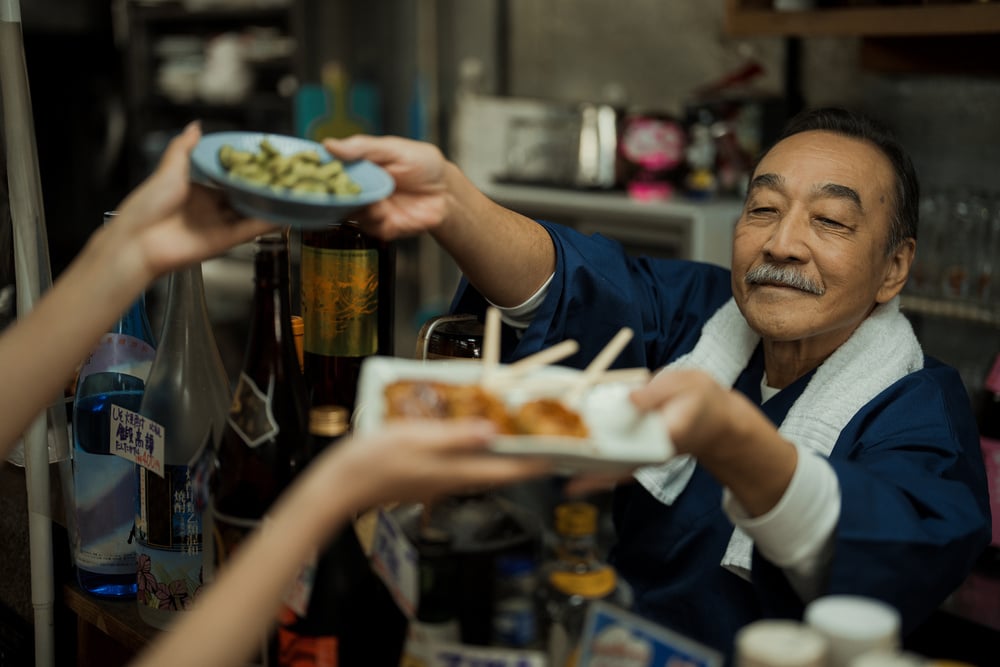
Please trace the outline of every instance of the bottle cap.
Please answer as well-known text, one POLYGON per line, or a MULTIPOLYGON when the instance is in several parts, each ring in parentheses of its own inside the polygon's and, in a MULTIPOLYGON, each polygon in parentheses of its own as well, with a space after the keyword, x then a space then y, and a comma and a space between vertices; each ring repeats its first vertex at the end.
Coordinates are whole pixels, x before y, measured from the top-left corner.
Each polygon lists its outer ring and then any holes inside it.
POLYGON ((596 532, 597 520, 597 509, 593 504, 582 502, 573 502, 558 505, 555 510, 555 531, 561 535, 572 537, 591 535, 596 532))
POLYGON ((331 437, 340 436, 348 430, 349 417, 347 409, 341 406, 331 405, 310 407, 309 414, 309 424, 310 432, 316 435, 331 437))
POLYGON ((782 619, 765 619, 748 624, 738 632, 735 641, 738 667, 824 667, 829 645, 824 636, 814 629, 795 621, 782 619))
POLYGON ((815 600, 806 607, 804 618, 806 623, 820 632, 826 637, 830 647, 829 662, 830 667, 845 667, 854 658, 868 651, 882 649, 893 651, 898 649, 901 620, 899 612, 884 602, 867 597, 847 595, 830 595, 815 600))

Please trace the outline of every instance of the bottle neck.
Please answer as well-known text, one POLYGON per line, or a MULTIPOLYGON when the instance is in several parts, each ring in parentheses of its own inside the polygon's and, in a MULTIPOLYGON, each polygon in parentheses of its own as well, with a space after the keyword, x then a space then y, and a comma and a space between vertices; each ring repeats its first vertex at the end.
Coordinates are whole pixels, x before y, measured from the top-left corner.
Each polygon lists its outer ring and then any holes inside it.
POLYGON ((202 269, 199 263, 172 273, 169 280, 168 293, 164 314, 163 345, 177 343, 185 346, 197 338, 214 340, 211 329, 205 296, 202 269))
POLYGON ((292 329, 289 289, 289 266, 287 245, 283 238, 266 237, 259 240, 255 256, 255 287, 253 299, 253 311, 244 370, 254 375, 253 370, 263 370, 285 374, 299 373, 292 329))
POLYGON ((112 333, 128 335, 139 339, 153 346, 157 345, 148 319, 145 300, 145 294, 141 294, 122 316, 112 329, 112 333))
POLYGON ((557 554, 560 559, 567 560, 594 560, 598 558, 597 554, 596 537, 593 533, 575 536, 560 535, 560 539, 557 549, 557 554))

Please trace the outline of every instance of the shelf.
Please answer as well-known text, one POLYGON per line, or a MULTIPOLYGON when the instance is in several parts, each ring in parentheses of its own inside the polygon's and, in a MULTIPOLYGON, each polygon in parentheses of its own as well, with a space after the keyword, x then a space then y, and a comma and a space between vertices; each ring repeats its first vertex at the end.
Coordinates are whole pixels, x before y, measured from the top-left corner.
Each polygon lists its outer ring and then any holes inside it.
POLYGON ((262 21, 271 22, 288 18, 292 3, 267 7, 248 6, 244 7, 221 7, 198 10, 187 9, 181 2, 171 2, 152 4, 144 4, 135 2, 129 7, 129 11, 135 19, 147 22, 170 23, 187 25, 193 23, 217 23, 262 21))
POLYGON ((1000 3, 957 3, 939 4, 849 7, 798 11, 775 11, 760 3, 743 0, 727 0, 725 28, 730 36, 798 36, 802 37, 845 36, 877 37, 976 34, 1000 34, 1000 3))
POLYGON ((940 298, 924 297, 903 294, 901 301, 901 310, 905 313, 910 313, 966 321, 1000 328, 1000 307, 986 305, 981 303, 963 300, 952 300, 940 298))

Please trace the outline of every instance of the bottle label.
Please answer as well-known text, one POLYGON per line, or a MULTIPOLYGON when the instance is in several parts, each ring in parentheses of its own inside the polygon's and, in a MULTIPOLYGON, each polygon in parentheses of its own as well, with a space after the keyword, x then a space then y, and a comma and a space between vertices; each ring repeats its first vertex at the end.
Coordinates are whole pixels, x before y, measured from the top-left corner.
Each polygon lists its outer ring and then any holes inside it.
POLYGON ((283 627, 279 627, 277 634, 278 646, 278 665, 284 667, 308 666, 313 667, 338 667, 338 638, 333 636, 305 636, 299 635, 283 627))
POLYGON ((80 382, 94 372, 115 372, 122 373, 145 380, 148 376, 155 354, 154 348, 141 339, 125 334, 106 333, 101 339, 81 368, 79 376, 80 382))
POLYGON ((136 519, 137 561, 137 595, 139 603, 164 611, 183 611, 190 607, 200 593, 203 585, 202 560, 202 518, 196 507, 191 470, 187 465, 166 465, 162 477, 152 474, 144 468, 136 468, 139 495, 136 519))
POLYGON ((268 387, 268 393, 262 392, 253 379, 241 372, 234 394, 234 399, 228 417, 228 422, 250 448, 254 448, 278 435, 280 428, 273 414, 271 396, 272 387, 268 387))
POLYGON ((609 594, 615 589, 617 581, 614 570, 609 567, 603 567, 597 570, 581 573, 562 571, 552 573, 549 578, 551 585, 557 590, 568 595, 578 595, 588 598, 600 598, 609 594))
POLYGON ((545 655, 539 651, 513 649, 498 647, 489 647, 461 644, 456 640, 450 641, 437 638, 433 629, 419 623, 411 623, 410 629, 401 659, 400 667, 510 667, 546 667, 549 663, 545 655))
POLYGON ((124 407, 112 405, 110 411, 110 449, 111 453, 128 460, 162 477, 164 476, 164 450, 165 430, 160 424, 124 407))
POLYGON ((361 357, 376 354, 378 342, 378 253, 376 249, 326 249, 303 245, 300 258, 302 278, 301 291, 302 313, 305 328, 303 344, 305 352, 324 356, 361 357))
POLYGON ((371 558, 373 569, 383 581, 398 605, 407 618, 413 619, 415 615, 419 587, 418 562, 417 551, 409 541, 396 520, 389 513, 379 510, 372 541, 371 558))
POLYGON ((573 656, 573 664, 588 665, 614 665, 624 667, 636 667, 650 665, 683 665, 687 667, 722 667, 724 657, 717 651, 614 605, 598 601, 589 604, 582 634, 573 656))

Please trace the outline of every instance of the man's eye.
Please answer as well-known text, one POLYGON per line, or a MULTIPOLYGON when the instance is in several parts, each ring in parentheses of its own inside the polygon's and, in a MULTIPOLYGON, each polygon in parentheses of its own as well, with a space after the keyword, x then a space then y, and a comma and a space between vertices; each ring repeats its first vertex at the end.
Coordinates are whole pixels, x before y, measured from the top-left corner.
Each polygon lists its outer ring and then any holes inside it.
POLYGON ((775 213, 776 209, 772 207, 753 207, 749 210, 749 214, 757 216, 771 215, 775 213))
POLYGON ((815 218, 818 222, 825 226, 840 228, 846 226, 835 220, 820 216, 815 218))

